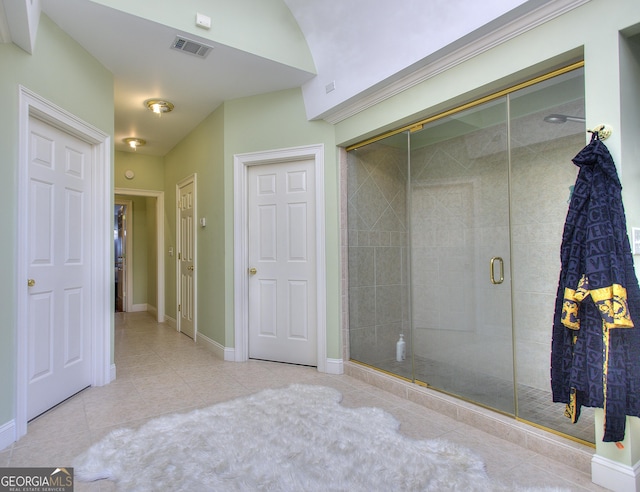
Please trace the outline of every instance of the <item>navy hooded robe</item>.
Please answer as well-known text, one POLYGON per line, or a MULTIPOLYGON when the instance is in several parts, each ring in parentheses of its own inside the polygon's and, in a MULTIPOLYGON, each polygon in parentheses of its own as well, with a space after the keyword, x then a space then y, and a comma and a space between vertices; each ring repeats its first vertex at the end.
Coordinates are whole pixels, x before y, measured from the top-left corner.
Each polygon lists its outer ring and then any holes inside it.
POLYGON ((624 440, 626 415, 640 416, 640 290, 634 268, 626 226, 626 221, 621 195, 621 186, 613 160, 606 146, 594 135, 593 139, 573 160, 579 171, 570 203, 563 234, 561 250, 561 270, 554 315, 551 362, 551 380, 553 401, 567 404, 565 414, 575 422, 579 419, 581 406, 604 408, 604 442, 616 442, 624 440))

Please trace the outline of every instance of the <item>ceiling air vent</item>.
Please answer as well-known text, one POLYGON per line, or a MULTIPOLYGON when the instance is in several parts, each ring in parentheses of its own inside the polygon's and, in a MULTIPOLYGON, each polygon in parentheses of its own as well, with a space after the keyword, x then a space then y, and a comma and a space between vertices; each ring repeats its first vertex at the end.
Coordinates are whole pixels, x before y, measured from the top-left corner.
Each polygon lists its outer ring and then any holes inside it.
POLYGON ((204 44, 179 36, 178 35, 172 44, 170 48, 203 58, 205 58, 208 54, 213 48, 204 44))

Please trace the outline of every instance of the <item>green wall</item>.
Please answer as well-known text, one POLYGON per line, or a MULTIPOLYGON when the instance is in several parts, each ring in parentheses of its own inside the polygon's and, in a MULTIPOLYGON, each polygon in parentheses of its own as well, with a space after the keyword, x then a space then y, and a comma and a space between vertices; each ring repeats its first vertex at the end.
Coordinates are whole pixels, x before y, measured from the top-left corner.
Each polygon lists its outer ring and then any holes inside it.
MULTIPOLYGON (((133 200, 134 247, 133 298, 134 304, 144 304, 157 309, 157 257, 156 236, 157 232, 156 221, 156 198, 122 194, 121 197, 133 200)), ((114 185, 117 190, 138 190, 160 192, 164 190, 164 158, 146 155, 136 152, 125 152, 119 151, 115 153, 114 174, 114 185), (128 170, 134 171, 133 179, 127 179, 124 174, 128 170)))
MULTIPOLYGON (((170 245, 175 239, 175 184, 191 174, 197 174, 198 218, 206 217, 206 228, 199 227, 197 244, 198 298, 197 320, 199 332, 225 347, 234 347, 233 216, 233 163, 235 154, 315 144, 325 144, 326 229, 327 293, 327 352, 329 358, 340 358, 340 287, 338 203, 338 180, 335 145, 332 126, 324 122, 309 122, 306 118, 301 89, 293 89, 229 101, 215 111, 185 139, 176 146, 165 158, 166 212, 168 229, 166 236, 170 245)), ((175 256, 166 261, 167 315, 176 318, 175 288, 175 256)))
POLYGON ((131 209, 127 211, 126 217, 132 232, 132 254, 125 252, 130 260, 128 267, 132 269, 133 297, 131 302, 135 305, 145 304, 157 308, 156 293, 157 284, 156 265, 155 260, 156 256, 155 199, 143 196, 134 196, 122 194, 116 194, 115 200, 126 200, 131 202, 131 209))
MULTIPOLYGON (((640 197, 636 181, 640 173, 640 153, 635 136, 640 130, 637 88, 640 84, 638 26, 640 22, 640 3, 636 0, 592 0, 586 4, 431 77, 333 126, 321 121, 307 121, 301 91, 295 89, 229 101, 218 108, 162 159, 124 151, 115 154, 114 183, 119 188, 165 191, 165 251, 166 305, 166 315, 176 318, 175 259, 166 252, 175 245, 175 186, 181 179, 197 173, 198 193, 198 218, 206 217, 207 227, 198 229, 198 328, 201 333, 225 347, 234 347, 233 250, 233 158, 235 154, 315 144, 325 144, 326 259, 327 271, 327 356, 341 359, 341 305, 337 144, 344 145, 447 109, 577 59, 585 58, 587 127, 607 122, 615 131, 607 143, 620 170, 625 193, 625 205, 630 225, 640 225, 640 197), (134 170, 136 177, 130 181, 123 177, 126 169, 134 170)), ((43 15, 33 56, 10 44, 0 44, 0 150, 0 161, 7 184, 1 198, 0 225, 8 236, 0 247, 6 258, 16 258, 17 231, 18 85, 23 85, 109 134, 113 134, 113 78, 109 72, 43 15)), ((216 31, 217 40, 311 72, 314 67, 306 46, 289 47, 304 41, 281 1, 258 2, 273 22, 247 12, 258 4, 252 1, 202 3, 192 0, 189 5, 217 7, 219 26, 228 28, 216 31), (265 25, 284 19, 284 29, 271 31, 265 25)), ((0 425, 13 419, 15 375, 16 271, 11 261, 4 264, 2 277, 9 280, 0 287, 0 305, 6 317, 0 332, 0 425)), ((103 2, 194 33, 193 12, 172 1, 133 3, 121 0, 103 2)), ((619 461, 634 460, 599 444, 598 452, 619 461)))
POLYGON ((145 190, 164 191, 164 159, 161 157, 145 155, 137 152, 129 152, 115 151, 114 168, 114 184, 115 188, 124 188, 145 190), (127 179, 124 172, 131 169, 134 173, 134 179, 127 179))
MULTIPOLYGON (((636 0, 592 0, 559 17, 553 19, 431 77, 427 77, 420 83, 348 118, 335 126, 337 144, 352 144, 387 130, 399 127, 476 99, 580 59, 585 61, 586 127, 592 129, 601 124, 609 124, 614 131, 606 143, 617 165, 622 185, 628 227, 640 227, 640 198, 638 180, 640 173, 640 149, 637 136, 640 132, 640 99, 637 94, 640 83, 640 53, 638 37, 640 30, 640 3, 636 0)), ((604 443, 596 437, 596 453, 629 466, 640 460, 640 425, 636 418, 629 418, 630 422, 624 449, 620 450, 613 443, 604 443)), ((596 431, 601 430, 602 410, 596 409, 596 431)), ((636 271, 640 270, 638 256, 635 256, 636 271)), ((591 136, 585 133, 585 144, 591 136)))
MULTIPOLYGON (((0 199, 0 226, 4 232, 4 239, 0 247, 0 252, 4 258, 16 258, 17 236, 17 214, 18 110, 19 85, 22 85, 108 134, 113 135, 113 79, 111 74, 82 48, 43 15, 40 22, 34 53, 30 55, 11 43, 0 44, 0 150, 0 162, 5 184, 0 199)), ((15 285, 21 285, 16 277, 15 261, 4 261, 2 269, 3 282, 0 288, 0 308, 3 313, 3 321, 0 330, 0 426, 14 418, 15 393, 16 343, 15 335, 17 314, 15 285)))
POLYGON ((233 178, 233 158, 237 154, 316 144, 325 144, 325 210, 326 218, 325 229, 327 306, 326 311, 327 335, 327 358, 341 358, 340 312, 341 304, 340 266, 338 184, 338 166, 333 127, 324 121, 307 121, 301 90, 293 89, 258 96, 239 99, 225 103, 224 137, 224 164, 225 168, 224 183, 224 237, 228 260, 225 265, 225 288, 228 293, 225 304, 225 332, 226 346, 233 346, 234 339, 233 268, 233 241, 234 237, 233 220, 234 207, 233 178))
MULTIPOLYGON (((623 190, 622 194, 626 209, 628 228, 640 228, 640 140, 638 136, 640 130, 640 23, 635 30, 620 39, 621 73, 621 117, 621 160, 624 164, 622 171, 623 190)), ((634 256, 636 273, 640 278, 640 256, 634 256)))
MULTIPOLYGON (((224 332, 224 317, 225 297, 231 294, 225 290, 224 276, 226 256, 224 237, 223 209, 224 205, 224 165, 223 160, 224 108, 220 107, 209 116, 192 132, 165 156, 165 211, 166 215, 165 250, 172 246, 175 251, 176 225, 176 184, 186 177, 197 174, 197 216, 206 218, 207 224, 205 228, 197 227, 197 283, 197 320, 198 332, 226 347, 224 332)), ((167 256, 165 257, 166 299, 166 315, 176 319, 176 256, 167 256)))
POLYGON ((147 295, 144 301, 148 306, 155 308, 157 314, 158 301, 157 296, 158 279, 157 276, 157 261, 158 255, 156 238, 157 234, 156 217, 156 198, 152 197, 146 197, 146 216, 147 220, 146 227, 146 234, 147 250, 143 253, 146 257, 147 269, 146 285, 147 287, 147 295))
POLYGON ((148 267, 148 252, 153 244, 148 242, 148 220, 147 197, 132 196, 133 218, 133 273, 134 279, 133 304, 147 304, 148 298, 148 278, 150 273, 148 267))

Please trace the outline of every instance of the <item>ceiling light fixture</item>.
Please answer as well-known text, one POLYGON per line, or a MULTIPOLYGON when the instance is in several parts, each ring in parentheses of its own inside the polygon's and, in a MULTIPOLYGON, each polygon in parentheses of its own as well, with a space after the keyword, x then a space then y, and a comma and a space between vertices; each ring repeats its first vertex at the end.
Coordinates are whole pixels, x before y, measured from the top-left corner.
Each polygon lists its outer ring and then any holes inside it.
POLYGON ((123 138, 123 142, 129 145, 134 151, 138 149, 136 148, 146 144, 146 141, 143 139, 131 137, 127 138, 123 138))
POLYGON ((174 109, 174 105, 168 101, 157 99, 150 99, 145 101, 145 106, 154 113, 160 116, 164 113, 168 113, 174 109))

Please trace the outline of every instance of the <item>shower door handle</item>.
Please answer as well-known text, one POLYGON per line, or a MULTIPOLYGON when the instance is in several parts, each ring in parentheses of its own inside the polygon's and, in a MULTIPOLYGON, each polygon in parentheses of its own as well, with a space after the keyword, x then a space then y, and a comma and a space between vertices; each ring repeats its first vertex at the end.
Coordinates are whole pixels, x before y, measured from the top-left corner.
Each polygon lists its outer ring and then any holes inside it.
POLYGON ((491 283, 495 285, 503 283, 504 279, 504 260, 500 257, 493 257, 490 261, 490 279, 491 283), (497 261, 499 264, 499 279, 496 279, 495 274, 495 264, 497 261))

